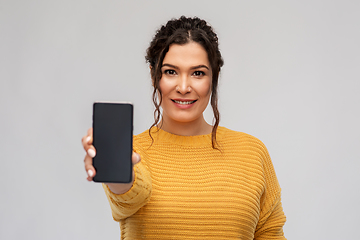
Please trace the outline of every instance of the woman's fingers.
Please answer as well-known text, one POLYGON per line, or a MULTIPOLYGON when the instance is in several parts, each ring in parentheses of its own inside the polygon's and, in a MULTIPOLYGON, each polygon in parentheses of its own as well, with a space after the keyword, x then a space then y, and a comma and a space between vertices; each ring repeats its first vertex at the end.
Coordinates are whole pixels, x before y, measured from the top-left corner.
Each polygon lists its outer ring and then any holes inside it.
POLYGON ((91 137, 87 139, 89 144, 92 144, 93 140, 92 141, 93 133, 93 128, 89 128, 87 132, 87 136, 91 137))
MULTIPOLYGON (((94 129, 90 128, 87 133, 87 135, 82 138, 82 143, 83 147, 87 154, 86 155, 84 159, 85 169, 88 176, 87 179, 88 181, 92 181, 94 176, 96 175, 96 171, 94 167, 93 166, 93 159, 96 155, 96 151, 93 145, 92 146, 93 140, 93 130, 94 129)), ((132 154, 132 162, 133 166, 140 162, 141 158, 139 154, 134 152, 132 154)))
POLYGON ((92 164, 93 162, 93 158, 88 155, 86 155, 84 159, 85 166, 85 170, 88 176, 87 179, 88 181, 92 181, 93 177, 97 174, 96 173, 95 169, 92 164))
POLYGON ((93 141, 92 136, 92 129, 91 127, 88 131, 88 135, 84 136, 82 139, 82 143, 83 147, 87 154, 88 155, 93 158, 96 154, 96 151, 93 145, 92 144, 93 141))
POLYGON ((92 128, 91 128, 89 129, 88 130, 87 135, 85 135, 82 139, 82 144, 85 150, 87 151, 88 148, 90 148, 88 147, 92 145, 93 141, 93 139, 92 128))
POLYGON ((96 151, 93 145, 92 146, 93 140, 92 138, 93 134, 93 129, 91 128, 89 128, 87 132, 87 135, 82 138, 82 143, 83 147, 87 154, 86 155, 84 161, 85 165, 85 169, 87 173, 88 177, 87 180, 91 182, 96 173, 95 169, 92 164, 93 164, 93 159, 91 158, 94 158, 96 154, 96 151))
POLYGON ((86 151, 87 155, 91 157, 92 158, 94 158, 96 155, 96 151, 93 145, 84 145, 84 150, 86 151))
POLYGON ((92 146, 90 146, 87 150, 86 152, 88 153, 86 154, 92 158, 94 158, 96 156, 96 152, 94 147, 92 146))

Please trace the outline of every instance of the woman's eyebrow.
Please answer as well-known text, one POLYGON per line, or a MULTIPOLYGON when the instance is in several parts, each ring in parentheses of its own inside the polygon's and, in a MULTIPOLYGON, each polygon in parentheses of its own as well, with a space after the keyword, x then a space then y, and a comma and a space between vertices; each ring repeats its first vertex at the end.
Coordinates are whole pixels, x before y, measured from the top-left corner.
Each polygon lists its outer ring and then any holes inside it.
POLYGON ((165 63, 165 64, 162 65, 162 67, 166 67, 165 66, 176 69, 179 69, 177 66, 165 63))
POLYGON ((209 66, 208 68, 206 65, 198 65, 190 68, 193 69, 191 70, 201 68, 205 68, 209 70, 209 66))
MULTIPOLYGON (((205 68, 209 70, 209 67, 205 65, 196 65, 198 66, 194 66, 190 68, 192 70, 200 68, 205 68)), ((166 66, 171 68, 178 69, 180 68, 176 66, 171 64, 166 63, 162 65, 162 67, 166 66)))

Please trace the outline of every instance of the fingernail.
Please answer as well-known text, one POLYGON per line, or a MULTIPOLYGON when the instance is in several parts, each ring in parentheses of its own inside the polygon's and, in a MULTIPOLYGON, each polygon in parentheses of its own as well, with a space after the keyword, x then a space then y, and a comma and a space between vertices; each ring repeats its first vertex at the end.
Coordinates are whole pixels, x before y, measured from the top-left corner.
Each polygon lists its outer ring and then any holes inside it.
POLYGON ((94 150, 91 148, 89 149, 88 149, 87 153, 90 157, 94 158, 96 154, 94 150))
POLYGON ((140 155, 139 154, 135 154, 137 155, 137 162, 141 161, 140 160, 140 155))
POLYGON ((90 143, 88 142, 92 139, 91 138, 89 135, 86 139, 86 143, 90 143))
POLYGON ((93 177, 93 171, 92 170, 88 170, 87 172, 89 177, 93 177))

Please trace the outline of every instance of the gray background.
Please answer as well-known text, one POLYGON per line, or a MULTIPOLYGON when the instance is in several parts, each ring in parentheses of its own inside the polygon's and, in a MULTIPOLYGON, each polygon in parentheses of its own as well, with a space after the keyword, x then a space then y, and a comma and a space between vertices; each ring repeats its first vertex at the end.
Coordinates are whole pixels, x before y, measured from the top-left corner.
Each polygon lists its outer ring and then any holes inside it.
MULTIPOLYGON (((80 139, 91 125, 92 102, 96 100, 119 100, 132 101, 135 106, 135 134, 146 130, 152 123, 151 89, 149 71, 144 59, 145 51, 156 29, 172 17, 196 15, 207 20, 218 31, 220 46, 225 62, 220 81, 220 99, 221 125, 251 134, 261 139, 268 146, 282 189, 283 207, 288 219, 284 229, 288 239, 355 239, 358 233, 360 206, 359 177, 360 116, 359 112, 360 66, 359 1, 177 1, 98 1, 92 0, 32 1, 0 0, 0 177, 0 239, 119 239, 120 233, 118 224, 112 220, 109 206, 100 184, 87 182, 83 164, 84 153, 80 139)), ((211 122, 211 112, 207 111, 207 119, 211 122)))

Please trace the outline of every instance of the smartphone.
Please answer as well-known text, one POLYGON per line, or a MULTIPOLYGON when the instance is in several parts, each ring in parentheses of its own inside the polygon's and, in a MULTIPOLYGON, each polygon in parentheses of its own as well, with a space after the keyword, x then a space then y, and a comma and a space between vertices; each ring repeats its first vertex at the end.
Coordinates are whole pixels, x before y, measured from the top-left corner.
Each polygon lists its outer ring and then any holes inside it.
POLYGON ((93 144, 96 150, 96 155, 93 159, 93 165, 96 171, 96 175, 93 179, 94 182, 113 183, 130 183, 132 180, 132 173, 133 129, 133 106, 131 103, 119 102, 95 102, 93 105, 93 144))

